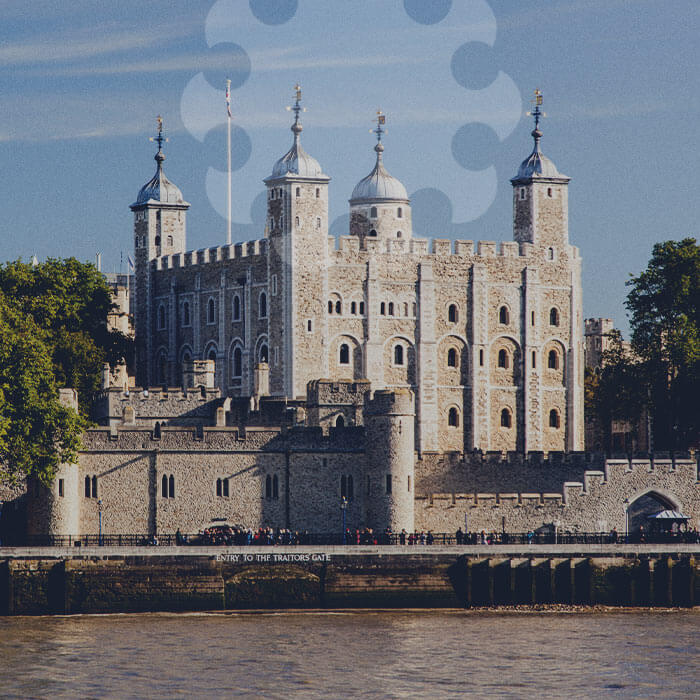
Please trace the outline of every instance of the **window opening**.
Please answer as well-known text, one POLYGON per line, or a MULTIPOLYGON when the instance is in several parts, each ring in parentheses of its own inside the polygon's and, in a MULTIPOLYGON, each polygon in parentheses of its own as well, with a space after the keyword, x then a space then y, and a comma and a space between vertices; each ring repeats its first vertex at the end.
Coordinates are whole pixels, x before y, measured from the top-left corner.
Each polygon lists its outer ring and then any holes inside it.
POLYGON ((507 408, 503 408, 501 412, 501 427, 510 428, 511 426, 511 413, 507 408))

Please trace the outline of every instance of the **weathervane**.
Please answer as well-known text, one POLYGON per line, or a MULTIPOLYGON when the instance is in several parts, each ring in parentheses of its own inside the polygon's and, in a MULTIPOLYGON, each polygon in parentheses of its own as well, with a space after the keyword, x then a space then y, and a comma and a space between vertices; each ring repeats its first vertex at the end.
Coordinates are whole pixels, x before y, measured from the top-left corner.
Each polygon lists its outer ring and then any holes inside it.
POLYGON ((535 89, 534 93, 534 97, 530 102, 535 105, 533 110, 527 112, 527 116, 533 116, 535 120, 535 130, 538 130, 540 118, 543 118, 547 116, 545 112, 541 111, 540 108, 543 103, 543 97, 542 93, 539 89, 535 89))
POLYGON ((376 122, 377 124, 376 128, 370 130, 370 133, 375 133, 377 136, 377 140, 379 144, 381 141, 382 134, 386 133, 386 130, 382 128, 386 122, 386 116, 379 108, 376 113, 376 122))
POLYGON ((158 131, 157 136, 149 138, 149 141, 158 143, 158 147, 159 153, 162 149, 162 144, 170 140, 163 135, 163 119, 161 115, 157 116, 158 131))
POLYGON ((299 122, 299 114, 302 112, 306 112, 306 108, 301 107, 301 103, 302 93, 301 86, 297 83, 294 87, 295 102, 293 106, 286 106, 287 111, 293 111, 295 114, 295 120, 294 124, 297 125, 299 122))

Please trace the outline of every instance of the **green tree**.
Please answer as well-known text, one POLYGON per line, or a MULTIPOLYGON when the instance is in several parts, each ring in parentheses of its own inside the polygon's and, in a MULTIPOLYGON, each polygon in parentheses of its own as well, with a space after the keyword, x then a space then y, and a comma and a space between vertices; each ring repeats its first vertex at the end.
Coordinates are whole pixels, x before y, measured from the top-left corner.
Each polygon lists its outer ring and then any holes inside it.
POLYGON ((123 358, 130 362, 133 351, 131 340, 120 333, 107 328, 107 315, 113 307, 110 290, 103 277, 92 264, 83 263, 73 258, 63 259, 49 259, 42 264, 32 265, 17 260, 0 266, 0 291, 21 317, 33 321, 37 337, 41 338, 49 354, 57 386, 78 389, 81 413, 87 417, 93 396, 101 384, 101 370, 105 362, 115 365, 123 358))
POLYGON ((87 422, 73 410, 61 404, 50 349, 42 340, 44 333, 35 323, 31 316, 27 316, 18 311, 0 293, 0 479, 11 482, 23 475, 33 476, 48 484, 53 478, 59 463, 74 459, 80 444, 80 435, 87 422))
POLYGON ((627 283, 631 288, 625 305, 631 314, 632 349, 644 367, 644 380, 649 396, 655 449, 682 449, 700 445, 700 311, 700 247, 695 239, 689 237, 679 242, 669 241, 655 245, 647 268, 639 276, 631 278, 627 283))
POLYGON ((647 403, 647 393, 643 366, 633 358, 624 345, 619 331, 613 330, 609 337, 609 348, 602 353, 600 370, 586 370, 584 393, 587 414, 593 418, 597 438, 595 448, 609 451, 613 450, 612 437, 612 421, 627 421, 634 432, 637 428, 643 411, 647 403))

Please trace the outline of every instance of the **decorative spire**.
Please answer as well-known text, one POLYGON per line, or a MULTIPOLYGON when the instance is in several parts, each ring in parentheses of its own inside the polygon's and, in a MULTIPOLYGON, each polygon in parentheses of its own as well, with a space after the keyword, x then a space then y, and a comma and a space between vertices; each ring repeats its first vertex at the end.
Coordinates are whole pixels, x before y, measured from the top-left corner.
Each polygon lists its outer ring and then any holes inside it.
POLYGON ((539 89, 535 89, 534 93, 534 97, 531 101, 535 108, 531 111, 527 112, 527 116, 534 116, 535 127, 531 134, 533 137, 535 142, 534 147, 534 152, 540 152, 539 143, 543 134, 539 129, 539 124, 540 118, 544 118, 548 115, 540 109, 543 103, 543 95, 539 89))
POLYGON ((165 158, 164 154, 162 152, 162 144, 166 143, 170 140, 164 136, 163 119, 161 115, 157 115, 157 136, 149 138, 149 141, 158 143, 158 151, 154 158, 160 166, 165 158))
POLYGON ((291 129, 294 134, 295 145, 299 143, 299 137, 303 128, 299 118, 300 113, 304 112, 307 110, 301 106, 302 91, 300 86, 298 83, 294 86, 295 96, 295 102, 293 106, 288 106, 286 111, 293 111, 295 115, 295 120, 291 128, 291 129))
POLYGON ((382 137, 386 130, 382 128, 386 122, 386 115, 379 109, 376 113, 376 121, 377 125, 375 129, 370 130, 370 133, 375 133, 377 137, 377 143, 374 148, 374 149, 377 154, 377 160, 379 163, 382 159, 382 155, 384 147, 381 141, 382 137))

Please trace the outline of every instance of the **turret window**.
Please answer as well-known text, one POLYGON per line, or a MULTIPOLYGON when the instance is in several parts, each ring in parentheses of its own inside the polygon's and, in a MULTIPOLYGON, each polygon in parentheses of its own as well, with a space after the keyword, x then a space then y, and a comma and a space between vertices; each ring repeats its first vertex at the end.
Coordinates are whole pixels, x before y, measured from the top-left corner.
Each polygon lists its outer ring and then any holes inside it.
POLYGON ((459 410, 455 407, 450 407, 448 414, 448 425, 451 427, 459 427, 459 410))
POLYGON ((401 219, 403 215, 402 207, 398 207, 397 210, 397 218, 401 219))
POLYGON ((372 218, 376 219, 377 217, 377 207, 371 207, 370 210, 370 218, 372 218))
POLYGON ((394 346, 394 365, 399 366, 404 366, 404 349, 402 345, 398 344, 394 346))
POLYGON ((555 369, 555 370, 559 368, 559 353, 555 350, 550 350, 548 354, 548 368, 551 369, 555 369))
POLYGON ((554 307, 550 309, 550 326, 560 326, 560 315, 558 309, 554 307))
POLYGON ((501 306, 499 310, 499 323, 506 325, 509 323, 509 312, 507 306, 501 306))
POLYGON ((560 428, 560 417, 558 412, 555 408, 549 411, 549 427, 554 428, 560 428))
POLYGON ((350 365, 350 350, 347 344, 344 343, 340 345, 339 352, 339 364, 344 365, 350 365))
POLYGON ((521 200, 525 200, 526 198, 526 189, 524 188, 520 188, 520 198, 521 200))
POLYGON ((315 193, 317 199, 320 198, 320 188, 316 188, 315 193))
POLYGON ((448 367, 457 368, 457 350, 454 348, 449 348, 447 354, 447 363, 448 367))
POLYGON ((501 416, 500 421, 501 427, 507 428, 511 428, 512 422, 512 418, 511 413, 508 408, 504 408, 501 412, 501 416))
POLYGON ((240 347, 235 347, 233 355, 233 362, 232 373, 234 377, 241 377, 242 373, 242 352, 240 347))
POLYGON ((458 308, 456 304, 450 304, 448 308, 448 322, 452 323, 456 323, 458 320, 458 308))
POLYGON ((215 302, 213 298, 209 298, 207 305, 207 324, 214 324, 216 321, 215 302))
POLYGON ((301 197, 301 189, 300 187, 296 187, 295 194, 297 198, 301 197))
POLYGON ((547 188, 547 195, 550 199, 553 195, 553 191, 551 187, 549 188, 547 188))
POLYGON ((500 349, 498 353, 498 367, 501 368, 508 369, 509 365, 509 357, 508 352, 504 349, 500 349))

